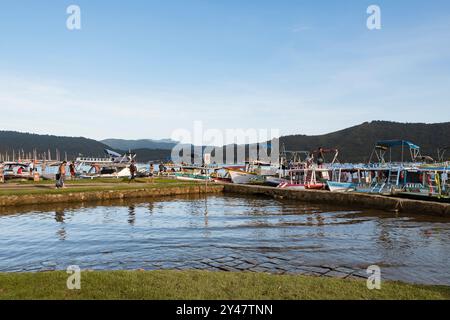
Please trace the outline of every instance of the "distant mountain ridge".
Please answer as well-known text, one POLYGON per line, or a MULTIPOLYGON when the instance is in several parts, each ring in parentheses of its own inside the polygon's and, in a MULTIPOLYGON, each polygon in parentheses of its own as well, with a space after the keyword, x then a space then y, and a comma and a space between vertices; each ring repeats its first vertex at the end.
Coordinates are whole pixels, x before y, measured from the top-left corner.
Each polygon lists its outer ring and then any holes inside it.
MULTIPOLYGON (((429 124, 421 123, 401 123, 385 121, 372 121, 334 132, 317 136, 297 135, 284 136, 280 138, 280 148, 284 147, 288 150, 304 150, 309 151, 314 150, 321 146, 325 148, 337 148, 340 152, 339 158, 341 162, 367 162, 375 143, 379 140, 401 139, 411 141, 421 146, 422 155, 429 155, 435 158, 438 148, 450 145, 450 122, 429 124)), ((153 140, 149 139, 135 140, 111 139, 100 141, 79 137, 63 137, 6 131, 0 131, 0 154, 7 152, 11 156, 13 151, 23 150, 26 154, 36 149, 38 153, 44 153, 50 149, 53 159, 57 148, 62 158, 66 152, 69 160, 73 159, 80 154, 87 156, 104 156, 103 149, 112 149, 119 152, 124 152, 130 149, 137 153, 137 159, 142 162, 164 160, 168 160, 171 154, 171 150, 177 143, 171 140, 153 140)))
POLYGON ((16 160, 19 152, 23 152, 26 155, 35 151, 39 155, 45 153, 48 159, 48 151, 50 151, 51 157, 52 159, 56 159, 56 154, 59 150, 60 158, 61 159, 65 158, 66 153, 68 159, 73 159, 80 154, 87 156, 99 157, 104 155, 104 149, 109 147, 102 143, 95 140, 82 137, 65 137, 50 135, 43 135, 28 133, 24 133, 12 131, 0 131, 0 154, 5 155, 7 153, 11 161, 14 152, 16 160))
POLYGON ((151 139, 128 140, 122 139, 107 139, 99 141, 109 146, 112 148, 122 150, 146 149, 152 149, 171 150, 178 142, 168 139, 155 140, 151 139))
POLYGON ((437 149, 446 146, 450 145, 450 122, 428 124, 422 123, 402 123, 386 121, 372 121, 327 134, 314 136, 296 135, 284 136, 280 138, 280 148, 283 144, 287 150, 306 150, 310 151, 316 149, 321 146, 328 148, 335 148, 339 149, 341 162, 367 162, 374 147, 377 141, 382 140, 408 140, 417 144, 421 147, 421 151, 422 155, 429 155, 436 158, 437 149))

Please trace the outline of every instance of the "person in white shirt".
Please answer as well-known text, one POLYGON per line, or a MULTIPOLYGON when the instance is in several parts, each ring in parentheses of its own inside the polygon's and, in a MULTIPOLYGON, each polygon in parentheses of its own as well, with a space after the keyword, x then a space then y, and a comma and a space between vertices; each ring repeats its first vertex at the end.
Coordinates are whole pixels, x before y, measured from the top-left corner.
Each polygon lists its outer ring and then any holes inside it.
POLYGON ((444 191, 446 190, 446 186, 448 179, 448 175, 447 171, 444 171, 441 175, 442 190, 444 191))

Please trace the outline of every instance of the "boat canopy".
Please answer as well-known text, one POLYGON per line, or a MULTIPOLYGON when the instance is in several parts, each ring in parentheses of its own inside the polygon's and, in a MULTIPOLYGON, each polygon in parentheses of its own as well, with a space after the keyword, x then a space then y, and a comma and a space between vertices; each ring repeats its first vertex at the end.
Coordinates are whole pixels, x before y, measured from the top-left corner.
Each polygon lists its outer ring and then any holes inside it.
POLYGON ((377 157, 380 163, 385 163, 385 154, 389 149, 389 162, 392 162, 392 157, 391 152, 393 147, 401 146, 402 151, 401 152, 401 162, 404 163, 404 145, 409 149, 410 156, 412 161, 414 162, 421 157, 420 150, 419 146, 409 141, 405 140, 379 140, 376 144, 369 161, 370 164, 374 153, 377 157))
POLYGON ((409 141, 403 140, 383 140, 377 142, 377 147, 392 148, 392 147, 401 146, 407 146, 411 149, 419 150, 420 148, 419 146, 409 141))
POLYGON ((114 151, 108 149, 104 149, 105 153, 110 156, 113 157, 121 157, 122 155, 114 151))
POLYGON ((3 164, 4 166, 15 167, 15 166, 20 167, 28 167, 29 165, 29 163, 13 162, 4 162, 3 164))
POLYGON ((438 161, 443 162, 445 161, 445 154, 447 150, 450 150, 450 146, 446 146, 446 147, 439 148, 437 151, 438 159, 438 161))

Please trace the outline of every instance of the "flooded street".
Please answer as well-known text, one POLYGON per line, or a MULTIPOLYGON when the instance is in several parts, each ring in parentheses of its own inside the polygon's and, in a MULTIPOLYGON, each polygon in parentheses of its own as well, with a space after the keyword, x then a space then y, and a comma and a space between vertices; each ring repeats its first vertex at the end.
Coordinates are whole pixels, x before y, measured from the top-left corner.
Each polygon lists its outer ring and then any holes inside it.
POLYGON ((206 197, 196 196, 172 197, 144 202, 106 202, 78 207, 58 205, 0 209, 0 271, 35 271, 65 269, 70 265, 78 265, 83 269, 197 269, 309 274, 342 277, 364 277, 368 265, 380 265, 383 278, 420 283, 450 285, 450 219, 408 214, 396 215, 388 212, 351 209, 258 197, 243 197, 232 195, 213 195, 206 197))

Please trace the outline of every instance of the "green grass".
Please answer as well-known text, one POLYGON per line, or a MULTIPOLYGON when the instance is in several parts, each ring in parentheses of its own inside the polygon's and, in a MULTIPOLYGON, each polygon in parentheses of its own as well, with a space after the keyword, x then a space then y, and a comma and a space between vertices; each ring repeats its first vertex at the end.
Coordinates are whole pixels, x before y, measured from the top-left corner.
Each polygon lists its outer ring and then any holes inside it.
POLYGON ((450 299, 450 287, 414 285, 397 282, 383 282, 381 290, 368 290, 365 281, 285 275, 272 275, 260 273, 250 273, 246 272, 238 273, 199 271, 125 271, 82 272, 81 279, 81 290, 67 290, 66 283, 68 275, 63 271, 56 272, 30 273, 0 273, 0 299, 194 299, 271 299, 275 300, 286 299, 450 299))
POLYGON ((152 180, 140 178, 133 182, 128 184, 128 180, 122 180, 114 179, 103 181, 90 180, 76 181, 67 181, 66 186, 68 188, 58 189, 53 188, 54 182, 50 184, 38 184, 31 188, 28 185, 24 186, 21 185, 16 188, 6 188, 2 189, 0 184, 0 196, 28 195, 39 194, 61 194, 79 192, 87 192, 102 191, 106 190, 110 191, 119 190, 148 189, 170 187, 177 187, 199 185, 195 182, 187 182, 171 179, 155 178, 152 182, 152 180), (88 184, 88 186, 82 186, 81 183, 88 184))
MULTIPOLYGON (((84 179, 79 179, 71 180, 70 177, 66 177, 65 183, 70 185, 85 184, 89 183, 90 184, 102 184, 106 183, 111 184, 119 184, 124 182, 128 182, 129 178, 106 178, 84 179)), ((39 182, 35 182, 31 180, 8 180, 4 185, 18 185, 22 186, 41 185, 54 185, 56 180, 40 180, 39 182)), ((152 178, 136 178, 136 182, 146 183, 154 179, 155 181, 166 182, 175 182, 179 180, 162 177, 156 177, 152 178)))
MULTIPOLYGON (((71 180, 68 176, 64 182, 69 185, 86 184, 119 184, 124 182, 128 182, 130 180, 127 178, 106 178, 84 179, 79 179, 71 180)), ((7 185, 32 186, 35 185, 54 185, 56 180, 40 180, 39 182, 35 182, 31 180, 9 180, 4 184, 7 185)), ((179 182, 180 180, 173 179, 162 177, 156 177, 152 178, 136 178, 136 182, 141 183, 147 183, 152 180, 164 183, 168 183, 179 182)))

